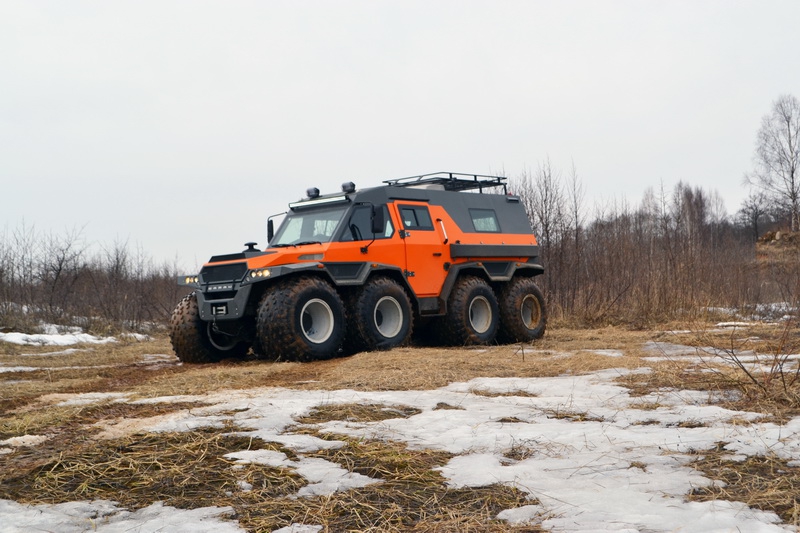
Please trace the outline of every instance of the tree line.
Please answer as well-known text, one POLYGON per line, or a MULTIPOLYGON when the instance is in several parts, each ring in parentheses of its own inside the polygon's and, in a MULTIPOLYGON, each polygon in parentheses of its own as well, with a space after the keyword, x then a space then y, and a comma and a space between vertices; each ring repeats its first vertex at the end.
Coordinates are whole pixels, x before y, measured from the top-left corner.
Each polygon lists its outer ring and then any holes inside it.
MULTIPOLYGON (((798 288, 789 272, 776 272, 774 267, 757 261, 754 235, 751 228, 741 223, 742 217, 728 217, 719 194, 680 182, 671 189, 648 190, 638 205, 631 205, 625 199, 589 208, 584 205, 583 188, 574 169, 565 177, 553 168, 549 161, 513 179, 511 189, 522 198, 539 241, 541 257, 546 270, 540 281, 549 302, 551 315, 588 324, 626 323, 634 326, 674 319, 693 319, 716 308, 745 309, 765 302, 796 301, 798 288)), ((762 220, 762 228, 781 223, 762 220)))
POLYGON ((133 249, 126 243, 120 242, 94 249, 85 243, 80 230, 67 231, 61 234, 44 233, 24 224, 14 229, 6 229, 0 233, 0 330, 34 332, 41 322, 66 326, 78 326, 89 332, 106 333, 122 330, 131 331, 146 331, 164 323, 182 293, 176 282, 178 269, 173 265, 156 263, 140 248, 133 249))

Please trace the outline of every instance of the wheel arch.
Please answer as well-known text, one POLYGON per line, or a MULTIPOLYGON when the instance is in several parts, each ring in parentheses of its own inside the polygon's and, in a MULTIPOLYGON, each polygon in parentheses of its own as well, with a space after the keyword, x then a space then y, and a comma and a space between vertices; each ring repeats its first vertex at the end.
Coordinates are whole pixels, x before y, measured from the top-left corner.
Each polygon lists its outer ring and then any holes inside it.
POLYGON ((334 356, 340 348, 345 335, 345 308, 341 296, 334 285, 323 276, 313 275, 300 275, 293 284, 294 276, 284 276, 277 281, 274 291, 266 290, 259 305, 256 323, 256 335, 263 353, 294 361, 304 361, 329 358, 334 356), (320 338, 316 338, 313 332, 318 331, 318 318, 319 326, 327 332, 320 338), (306 326, 305 317, 310 317, 310 323, 306 326), (308 314, 304 313, 308 307, 308 314))
POLYGON ((439 314, 443 315, 447 313, 447 302, 455 284, 460 277, 467 275, 478 276, 488 283, 495 291, 505 283, 518 276, 527 277, 535 277, 544 273, 544 269, 539 263, 534 263, 511 261, 494 261, 490 262, 480 261, 461 263, 451 266, 439 296, 439 314))
POLYGON ((368 280, 377 276, 387 277, 398 283, 407 293, 412 302, 415 313, 419 314, 419 302, 403 274, 402 269, 396 266, 378 263, 361 262, 339 263, 328 263, 323 262, 305 264, 298 268, 291 265, 282 269, 278 275, 253 284, 248 303, 256 308, 263 297, 270 287, 281 280, 311 276, 322 279, 332 285, 343 298, 351 294, 364 285, 368 280))

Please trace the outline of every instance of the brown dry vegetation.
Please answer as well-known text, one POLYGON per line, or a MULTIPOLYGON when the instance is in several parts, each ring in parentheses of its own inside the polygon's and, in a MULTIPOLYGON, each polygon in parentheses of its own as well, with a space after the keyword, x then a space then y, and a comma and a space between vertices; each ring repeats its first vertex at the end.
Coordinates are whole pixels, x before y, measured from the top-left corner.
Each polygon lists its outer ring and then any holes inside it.
MULTIPOLYGON (((302 389, 423 390, 480 377, 551 376, 586 373, 606 368, 650 368, 654 371, 629 375, 619 381, 637 394, 671 387, 713 391, 717 402, 734 409, 756 410, 778 421, 799 415, 800 406, 777 394, 767 394, 732 365, 675 360, 645 361, 641 358, 659 354, 644 350, 645 343, 653 340, 694 346, 745 349, 757 348, 763 354, 797 348, 798 331, 770 324, 723 330, 697 323, 692 332, 646 331, 612 327, 593 329, 554 328, 537 344, 462 348, 404 348, 306 364, 230 361, 204 366, 178 365, 164 336, 150 341, 79 347, 75 352, 54 356, 58 348, 0 344, 1 365, 34 367, 33 371, 0 373, 0 440, 27 435, 48 435, 48 441, 0 455, 0 498, 33 503, 49 503, 98 498, 114 500, 135 509, 159 500, 176 507, 233 506, 240 524, 252 531, 265 531, 297 522, 324 524, 328 531, 538 531, 534 526, 515 526, 493 519, 499 510, 533 503, 517 490, 502 486, 453 490, 435 469, 448 461, 449 455, 429 450, 410 450, 401 444, 318 434, 319 438, 345 440, 345 447, 315 453, 352 471, 382 479, 383 483, 319 498, 284 498, 306 483, 291 470, 248 464, 232 469, 234 461, 223 457, 226 452, 269 447, 293 455, 278 445, 230 435, 231 427, 162 434, 103 433, 123 419, 139 420, 202 407, 201 398, 181 397, 175 403, 137 404, 112 399, 86 405, 58 405, 76 393, 100 392, 125 394, 127 400, 273 386, 302 389), (236 483, 245 480, 255 489, 243 492, 236 483), (617 350, 619 357, 607 357, 601 350, 617 350)), ((716 450, 699 451, 695 468, 726 484, 685 495, 692 499, 730 498, 778 513, 787 523, 797 524, 798 470, 773 458, 757 457, 741 463, 728 461, 716 450)), ((296 422, 301 426, 333 420, 364 421, 414 415, 405 406, 339 405, 319 408, 296 422)), ((559 412, 551 415, 576 421, 585 420, 587 413, 559 412)))

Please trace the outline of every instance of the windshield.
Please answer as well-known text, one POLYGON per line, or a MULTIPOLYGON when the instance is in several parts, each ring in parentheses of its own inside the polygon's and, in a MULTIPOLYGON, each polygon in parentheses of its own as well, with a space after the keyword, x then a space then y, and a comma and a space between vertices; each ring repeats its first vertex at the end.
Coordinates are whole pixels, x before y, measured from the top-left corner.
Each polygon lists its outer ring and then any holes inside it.
POLYGON ((270 245, 271 247, 315 243, 323 243, 330 242, 348 206, 337 208, 291 213, 282 223, 270 245))

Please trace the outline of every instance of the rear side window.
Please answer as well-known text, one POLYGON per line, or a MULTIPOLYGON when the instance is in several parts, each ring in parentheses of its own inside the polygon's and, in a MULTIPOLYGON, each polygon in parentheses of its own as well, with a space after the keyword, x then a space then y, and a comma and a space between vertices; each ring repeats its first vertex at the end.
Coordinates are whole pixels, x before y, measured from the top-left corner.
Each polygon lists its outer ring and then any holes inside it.
POLYGON ((500 232, 500 226, 495 211, 491 209, 469 209, 470 215, 475 232, 500 232))
POLYGON ((399 208, 400 213, 403 223, 405 229, 429 230, 433 230, 433 225, 427 206, 420 206, 400 205, 399 208))

